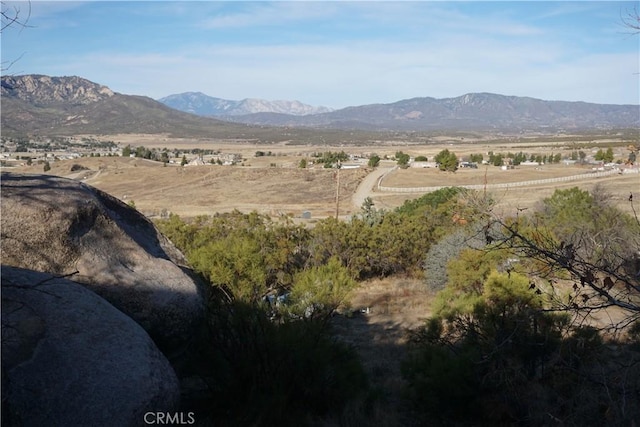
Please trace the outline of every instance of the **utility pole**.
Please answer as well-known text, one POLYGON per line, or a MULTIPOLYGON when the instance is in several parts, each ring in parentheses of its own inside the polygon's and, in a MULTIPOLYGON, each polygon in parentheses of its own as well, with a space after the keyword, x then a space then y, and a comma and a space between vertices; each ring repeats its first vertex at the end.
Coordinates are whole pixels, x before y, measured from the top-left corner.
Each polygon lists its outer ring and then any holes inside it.
POLYGON ((340 175, 341 163, 339 162, 338 161, 337 165, 336 182, 337 180, 336 191, 336 219, 340 218, 339 217, 339 200, 340 180, 340 175))

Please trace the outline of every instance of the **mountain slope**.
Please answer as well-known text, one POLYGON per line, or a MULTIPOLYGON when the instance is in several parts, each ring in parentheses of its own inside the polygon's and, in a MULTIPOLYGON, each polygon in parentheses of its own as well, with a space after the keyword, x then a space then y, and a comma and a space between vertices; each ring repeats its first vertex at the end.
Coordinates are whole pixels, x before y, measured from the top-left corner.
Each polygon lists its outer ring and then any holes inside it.
POLYGON ((115 93, 107 87, 76 76, 68 77, 52 77, 41 75, 26 75, 24 76, 3 76, 1 82, 2 97, 17 99, 40 106, 65 105, 85 105, 112 97, 115 93))
POLYGON ((301 117, 269 114, 256 114, 227 118, 237 122, 266 125, 304 126, 388 130, 432 130, 439 129, 512 130, 569 129, 591 129, 619 127, 640 127, 640 105, 615 105, 593 104, 581 102, 547 101, 525 97, 508 96, 485 93, 473 93, 454 98, 437 99, 433 98, 414 98, 387 104, 376 104, 346 108, 327 113, 301 117))
POLYGON ((175 94, 159 99, 158 101, 172 108, 186 112, 206 116, 231 116, 244 115, 256 113, 278 113, 294 115, 303 115, 323 113, 332 111, 326 107, 316 107, 302 103, 298 101, 286 101, 282 100, 270 101, 250 98, 237 101, 211 97, 200 92, 185 92, 187 93, 175 94))
POLYGON ((125 95, 113 92, 108 88, 78 77, 52 77, 35 75, 3 76, 1 82, 1 103, 2 110, 1 125, 3 134, 44 134, 51 135, 138 133, 165 133, 183 136, 205 137, 207 136, 230 137, 248 132, 251 127, 241 124, 235 124, 182 112, 170 108, 148 97, 125 95))
POLYGON ((309 144, 314 141, 345 140, 345 130, 365 130, 369 132, 487 130, 515 132, 529 131, 582 130, 640 127, 640 105, 607 105, 579 102, 547 101, 531 98, 481 93, 469 94, 454 98, 414 98, 387 104, 375 104, 351 107, 318 114, 295 115, 263 110, 272 109, 306 111, 304 105, 287 102, 280 106, 260 100, 227 101, 196 93, 189 97, 175 98, 184 100, 182 107, 196 111, 262 111, 250 114, 218 116, 218 119, 179 111, 148 97, 118 94, 106 87, 78 77, 52 77, 36 75, 21 76, 3 76, 1 80, 2 135, 61 135, 133 133, 166 134, 182 137, 252 140, 257 142, 302 141, 309 144), (285 132, 274 126, 291 128, 285 132))
MULTIPOLYGON (((240 124, 178 111, 148 97, 125 95, 113 92, 108 88, 78 77, 53 77, 38 75, 6 76, 1 77, 1 107, 0 127, 3 136, 29 137, 33 136, 104 135, 128 133, 160 134, 184 138, 220 139, 261 143, 288 142, 293 141, 306 144, 344 142, 346 132, 305 128, 291 129, 285 132, 280 128, 240 124)), ((352 140, 354 136, 346 135, 346 141, 352 140)))

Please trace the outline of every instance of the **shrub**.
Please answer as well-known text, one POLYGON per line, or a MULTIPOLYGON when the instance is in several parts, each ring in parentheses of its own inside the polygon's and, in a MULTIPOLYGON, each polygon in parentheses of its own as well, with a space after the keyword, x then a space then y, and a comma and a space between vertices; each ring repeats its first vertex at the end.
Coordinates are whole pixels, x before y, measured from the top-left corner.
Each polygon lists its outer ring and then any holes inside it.
POLYGON ((446 149, 439 152, 434 158, 435 161, 438 165, 440 170, 445 171, 455 172, 458 167, 458 161, 457 157, 455 153, 451 152, 447 149, 446 149))

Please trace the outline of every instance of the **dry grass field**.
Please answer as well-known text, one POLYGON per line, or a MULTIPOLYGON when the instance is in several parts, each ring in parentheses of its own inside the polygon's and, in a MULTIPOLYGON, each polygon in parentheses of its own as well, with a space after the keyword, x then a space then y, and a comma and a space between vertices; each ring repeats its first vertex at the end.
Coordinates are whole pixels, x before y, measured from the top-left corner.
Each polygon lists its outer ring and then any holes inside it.
MULTIPOLYGON (((301 159, 312 160, 311 153, 343 150, 351 154, 364 155, 372 153, 392 157, 398 150, 414 156, 423 155, 431 160, 441 150, 447 148, 461 157, 474 153, 500 152, 555 153, 568 154, 581 148, 592 155, 599 147, 616 143, 614 150, 616 158, 626 159, 628 142, 604 139, 592 141, 588 147, 567 140, 568 135, 561 138, 492 142, 482 139, 436 137, 437 143, 415 144, 392 141, 360 146, 328 146, 242 143, 230 140, 170 138, 162 135, 123 134, 99 137, 114 141, 123 147, 127 145, 184 150, 195 148, 242 154, 244 166, 227 167, 211 166, 178 167, 140 159, 106 158, 86 158, 52 163, 51 174, 81 179, 127 202, 133 200, 139 210, 151 217, 169 211, 186 217, 234 210, 249 211, 254 210, 273 215, 288 214, 299 218, 304 211, 310 211, 313 219, 335 215, 336 184, 334 171, 320 168, 303 170, 296 167, 301 159), (90 169, 79 173, 69 170, 75 163, 90 169), (271 156, 255 157, 256 151, 271 152, 271 156)), ((441 172, 435 169, 416 169, 397 170, 385 177, 383 184, 390 187, 446 186, 524 181, 582 174, 591 169, 578 166, 546 165, 541 167, 521 166, 507 172, 492 166, 482 166, 477 169, 460 169, 454 173, 441 172)), ((540 200, 551 195, 555 189, 578 186, 587 190, 600 183, 611 193, 613 200, 620 208, 629 211, 628 194, 640 190, 640 174, 626 174, 585 180, 488 191, 498 203, 496 213, 513 214, 517 208, 531 208, 540 200)), ((354 170, 342 170, 340 186, 340 216, 347 216, 360 210, 357 202, 370 195, 378 208, 391 209, 422 194, 383 193, 375 191, 369 182, 353 197, 359 184, 370 171, 365 168, 354 170)), ((18 171, 42 173, 42 165, 14 168, 18 171)), ((384 166, 394 165, 392 161, 383 161, 384 166)))
MULTIPOLYGON (((336 180, 334 171, 329 169, 306 169, 275 167, 221 166, 213 165, 180 167, 172 164, 164 167, 162 163, 141 159, 114 157, 102 157, 60 161, 53 163, 50 174, 78 179, 109 193, 126 202, 134 201, 137 209, 149 216, 156 216, 163 212, 172 212, 187 217, 239 210, 247 212, 252 210, 276 216, 286 213, 298 218, 305 211, 309 210, 314 218, 335 215, 336 180), (71 171, 72 165, 80 165, 88 170, 71 171)), ((367 172, 363 169, 340 171, 340 192, 341 216, 352 212, 351 196, 367 172)), ((42 173, 42 164, 16 168, 16 172, 42 173)))
POLYGON ((417 168, 399 169, 388 175, 384 181, 383 186, 397 187, 453 186, 475 184, 493 184, 544 179, 583 174, 591 170, 591 168, 572 165, 567 165, 519 166, 510 170, 503 170, 497 166, 481 165, 478 169, 460 168, 454 173, 441 171, 436 168, 417 168))
MULTIPOLYGON (((181 149, 195 147, 241 153, 250 167, 267 167, 274 162, 278 168, 294 169, 300 160, 315 152, 343 150, 353 154, 366 154, 375 153, 382 157, 386 156, 393 157, 398 150, 414 156, 426 156, 430 160, 445 147, 461 157, 477 153, 485 155, 490 151, 506 153, 523 151, 529 153, 570 155, 572 151, 583 150, 591 156, 601 147, 613 146, 616 158, 625 159, 629 153, 627 149, 628 143, 617 137, 607 138, 585 139, 585 135, 563 135, 557 138, 533 135, 509 141, 492 142, 488 135, 471 138, 440 136, 431 139, 436 143, 424 144, 413 144, 400 141, 379 142, 371 145, 357 146, 323 146, 289 145, 285 143, 267 145, 244 143, 240 144, 236 141, 172 139, 148 135, 117 135, 109 138, 122 144, 143 145, 152 148, 174 147, 181 149), (272 151, 274 156, 255 158, 255 151, 272 151)), ((523 166, 507 171, 491 166, 474 169, 461 169, 452 174, 430 169, 409 169, 396 171, 385 179, 384 186, 413 187, 449 185, 488 184, 542 179, 581 174, 589 171, 590 167, 555 165, 546 165, 541 167, 523 166)), ((612 196, 612 201, 623 210, 631 213, 631 207, 627 201, 630 192, 640 192, 640 174, 627 174, 561 183, 546 184, 512 189, 490 190, 490 194, 498 202, 496 213, 513 214, 517 209, 532 208, 540 200, 551 195, 555 189, 564 189, 576 186, 588 190, 600 183, 612 196)), ((422 195, 418 193, 405 194, 372 192, 369 187, 360 192, 368 192, 378 208, 391 209, 401 205, 404 201, 422 195)), ((330 195, 318 195, 316 201, 330 204, 323 208, 318 205, 300 208, 312 210, 313 216, 331 215, 335 213, 335 192, 330 195)), ((358 206, 350 204, 344 187, 341 191, 341 215, 348 215, 358 210, 358 206)), ((274 209, 291 213, 300 205, 294 201, 287 203, 282 209, 270 207, 263 211, 268 212, 274 209)), ((279 174, 285 188, 290 186, 289 173, 296 179, 295 171, 287 170, 279 174)), ((237 200, 239 208, 248 205, 237 200)), ((358 175, 358 181, 364 176, 358 175)), ((275 201, 268 204, 275 206, 275 201)))

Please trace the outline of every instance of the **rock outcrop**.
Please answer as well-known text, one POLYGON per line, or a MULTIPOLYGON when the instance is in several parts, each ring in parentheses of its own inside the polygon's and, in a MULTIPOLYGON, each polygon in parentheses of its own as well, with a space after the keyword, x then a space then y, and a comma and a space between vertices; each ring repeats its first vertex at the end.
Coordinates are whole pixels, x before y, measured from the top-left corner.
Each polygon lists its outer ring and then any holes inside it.
POLYGON ((180 395, 179 384, 172 367, 147 334, 138 324, 91 291, 72 281, 33 271, 2 266, 2 424, 9 426, 111 426, 144 425, 144 414, 151 411, 171 412, 176 410, 180 395))
POLYGON ((146 217, 117 199, 90 186, 68 179, 44 175, 26 175, 3 173, 1 179, 2 264, 60 275, 73 274, 70 278, 100 295, 143 327, 167 355, 183 347, 193 334, 194 328, 203 317, 204 303, 198 286, 185 267, 184 257, 155 227, 146 217))
POLYGON ((1 96, 13 97, 30 102, 35 102, 41 105, 53 105, 63 103, 74 105, 85 105, 112 97, 115 93, 107 87, 76 76, 70 77, 53 77, 42 75, 25 75, 21 76, 3 76, 1 82, 1 96))

